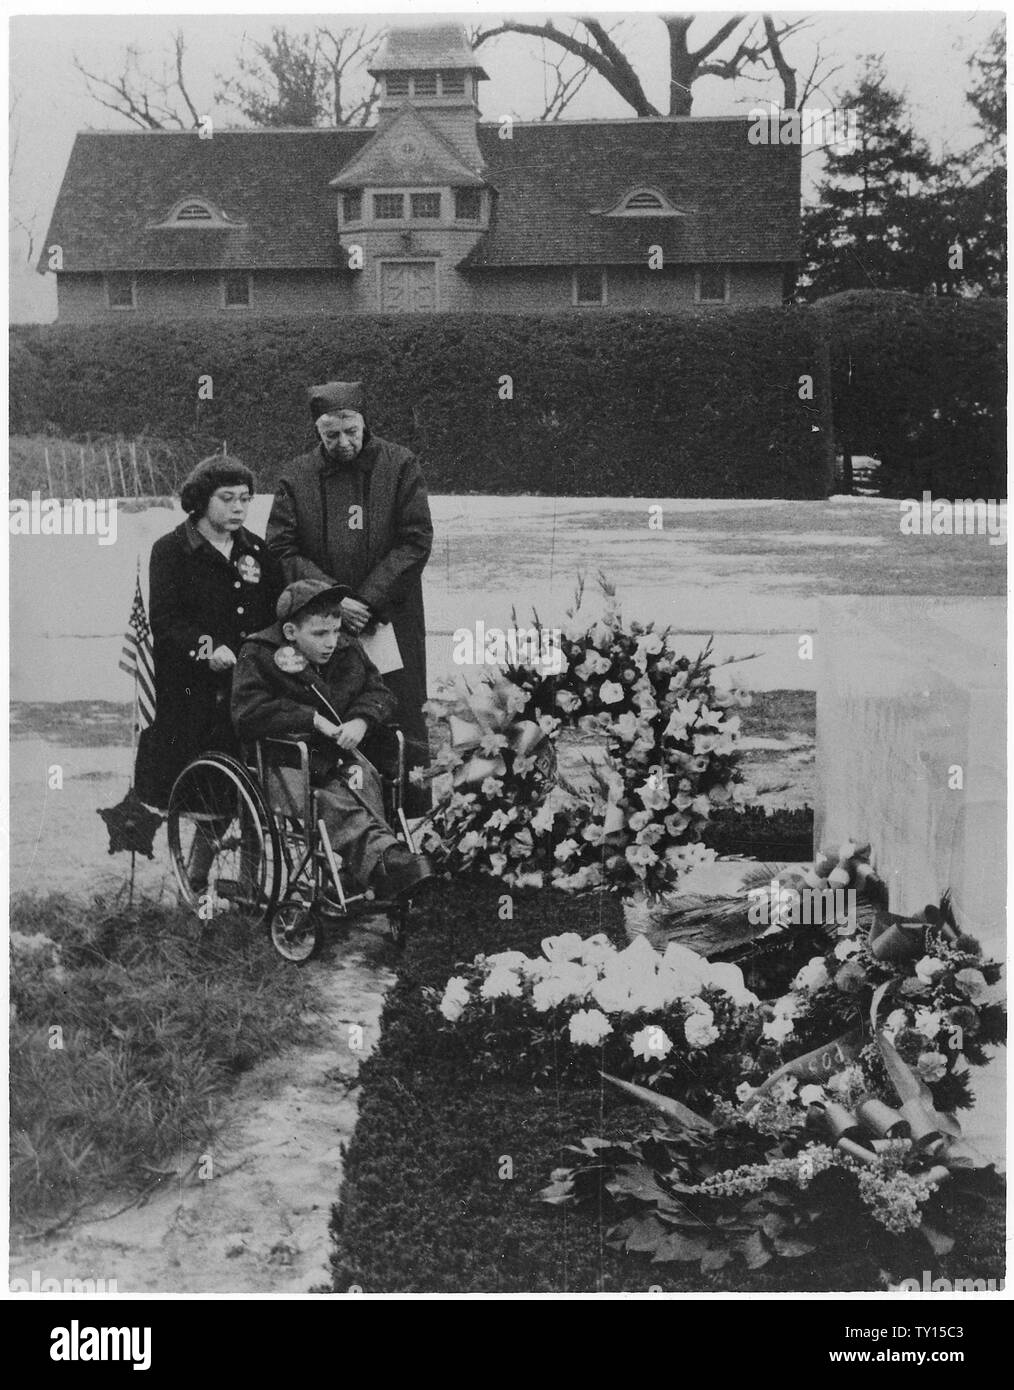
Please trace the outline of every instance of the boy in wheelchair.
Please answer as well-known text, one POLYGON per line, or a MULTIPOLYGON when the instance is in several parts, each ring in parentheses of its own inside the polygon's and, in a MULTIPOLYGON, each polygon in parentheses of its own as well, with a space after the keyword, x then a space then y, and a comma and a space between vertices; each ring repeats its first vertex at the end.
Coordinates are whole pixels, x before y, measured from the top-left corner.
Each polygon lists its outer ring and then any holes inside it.
POLYGON ((383 900, 405 899, 433 872, 427 861, 402 845, 386 821, 381 780, 374 765, 358 751, 363 739, 390 721, 396 702, 357 639, 342 631, 340 602, 351 591, 316 580, 298 580, 285 587, 276 604, 278 623, 249 637, 241 649, 233 677, 231 711, 237 734, 243 742, 271 738, 305 740, 310 748, 311 783, 317 790, 317 804, 333 847, 360 890, 370 888, 383 900))

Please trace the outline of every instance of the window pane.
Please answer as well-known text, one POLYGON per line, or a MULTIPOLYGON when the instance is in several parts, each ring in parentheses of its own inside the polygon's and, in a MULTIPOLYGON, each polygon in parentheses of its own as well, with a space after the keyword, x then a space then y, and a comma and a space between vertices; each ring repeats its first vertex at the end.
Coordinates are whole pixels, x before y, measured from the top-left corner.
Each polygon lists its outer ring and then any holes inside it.
POLYGON ((420 72, 413 75, 414 95, 419 96, 437 96, 437 74, 433 72, 420 72))
POLYGON ((250 287, 249 276, 245 273, 230 273, 225 276, 225 305, 247 307, 250 302, 250 287))
POLYGON ((480 190, 475 188, 463 188, 455 190, 455 217, 459 220, 478 220, 481 209, 480 190))
POLYGON ((463 94, 465 90, 465 76, 463 72, 451 71, 442 73, 441 78, 443 96, 463 94))
POLYGON ((407 73, 390 73, 386 79, 386 90, 388 96, 406 96, 409 92, 409 78, 407 73))
POLYGON ((400 194, 377 194, 373 197, 374 217, 378 220, 397 220, 403 218, 404 212, 404 196, 400 194))
POLYGON ((209 209, 203 205, 194 203, 186 205, 179 210, 176 220, 180 222, 189 221, 212 220, 212 215, 209 209))
POLYGON ((110 307, 119 308, 134 308, 134 287, 133 276, 126 274, 112 274, 107 277, 107 286, 108 300, 110 307))
POLYGON ((346 192, 343 196, 343 220, 347 222, 358 220, 362 217, 362 195, 360 191, 346 192))
POLYGON ((441 197, 439 193, 413 193, 411 197, 411 214, 413 218, 439 218, 441 214, 441 197))
POLYGON ((706 301, 725 302, 725 268, 721 266, 702 266, 700 272, 700 292, 699 297, 702 302, 706 301))
POLYGON ((578 304, 599 304, 603 302, 603 272, 596 268, 581 268, 576 273, 576 299, 578 304))

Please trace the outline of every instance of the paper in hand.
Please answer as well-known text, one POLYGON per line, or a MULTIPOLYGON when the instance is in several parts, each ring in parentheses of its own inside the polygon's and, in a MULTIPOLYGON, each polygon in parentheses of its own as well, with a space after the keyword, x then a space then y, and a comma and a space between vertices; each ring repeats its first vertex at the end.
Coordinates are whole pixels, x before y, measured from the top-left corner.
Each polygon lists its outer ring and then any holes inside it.
POLYGON ((373 633, 360 633, 360 641, 366 653, 381 675, 403 669, 403 663, 392 623, 378 623, 373 633))

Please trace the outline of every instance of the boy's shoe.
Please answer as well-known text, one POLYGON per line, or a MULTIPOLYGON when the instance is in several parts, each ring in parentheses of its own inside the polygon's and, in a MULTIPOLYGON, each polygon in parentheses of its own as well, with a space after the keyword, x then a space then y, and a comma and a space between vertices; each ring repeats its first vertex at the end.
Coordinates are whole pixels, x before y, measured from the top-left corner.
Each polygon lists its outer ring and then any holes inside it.
POLYGON ((410 853, 404 846, 395 843, 384 851, 380 862, 371 876, 370 882, 380 898, 387 900, 398 900, 412 895, 421 884, 434 876, 434 871, 429 861, 423 856, 410 853))

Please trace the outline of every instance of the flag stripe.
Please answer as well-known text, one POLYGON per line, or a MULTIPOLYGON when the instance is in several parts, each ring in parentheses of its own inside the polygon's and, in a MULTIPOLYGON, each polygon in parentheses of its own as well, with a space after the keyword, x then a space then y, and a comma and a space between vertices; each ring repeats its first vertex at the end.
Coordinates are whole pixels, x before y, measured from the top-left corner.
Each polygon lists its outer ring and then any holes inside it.
POLYGON ((145 611, 139 576, 136 581, 134 598, 118 666, 123 671, 134 679, 137 702, 137 730, 142 731, 154 722, 156 701, 154 685, 154 667, 151 628, 145 611))

